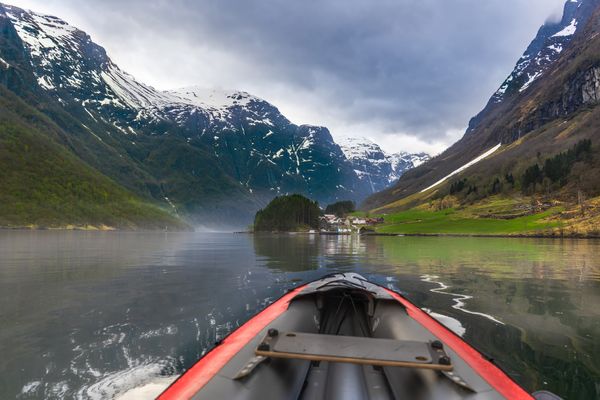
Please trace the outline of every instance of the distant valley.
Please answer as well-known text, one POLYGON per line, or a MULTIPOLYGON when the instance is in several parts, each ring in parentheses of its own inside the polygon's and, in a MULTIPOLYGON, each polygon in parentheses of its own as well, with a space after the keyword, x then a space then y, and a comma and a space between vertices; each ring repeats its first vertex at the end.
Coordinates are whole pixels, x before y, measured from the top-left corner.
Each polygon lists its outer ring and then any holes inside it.
POLYGON ((37 137, 30 139, 38 145, 48 142, 48 153, 67 154, 73 165, 54 177, 55 181, 33 196, 31 184, 47 179, 44 171, 53 171, 37 164, 44 154, 43 148, 28 163, 10 166, 14 151, 0 158, 0 184, 7 188, 1 201, 12 206, 2 208, 0 226, 57 227, 71 225, 109 226, 120 228, 153 227, 151 215, 158 212, 168 227, 174 217, 189 225, 216 225, 244 226, 251 221, 255 211, 279 194, 302 193, 324 205, 339 200, 360 200, 394 182, 402 173, 425 159, 425 155, 384 156, 386 164, 356 142, 350 154, 336 143, 326 127, 292 124, 274 105, 245 92, 204 89, 197 87, 160 91, 142 83, 119 68, 87 34, 56 17, 44 15, 7 5, 0 5, 0 83, 6 94, 0 129, 0 139, 20 149, 28 146, 25 137, 14 133, 11 128, 28 130, 37 137), (94 194, 87 203, 95 203, 93 218, 77 199, 87 196, 79 187, 97 187, 78 171, 85 170, 122 192, 145 210, 138 215, 121 212, 119 218, 103 218, 105 203, 110 201, 112 209, 122 209, 122 202, 108 191, 102 204, 94 194))
POLYGON ((385 189, 394 183, 407 171, 420 165, 429 160, 430 156, 425 153, 410 154, 405 152, 401 153, 389 154, 382 150, 380 146, 368 139, 363 137, 350 137, 340 140, 340 145, 342 150, 353 167, 355 172, 363 184, 366 184, 371 193, 375 193, 385 189))
POLYGON ((381 233, 600 236, 600 156, 597 129, 600 124, 600 0, 568 0, 560 22, 546 22, 481 112, 472 118, 463 137, 443 153, 431 159, 428 154, 388 153, 365 136, 335 140, 326 127, 294 124, 272 104, 250 93, 192 87, 161 91, 145 84, 119 68, 90 36, 59 18, 0 4, 0 126, 0 227, 107 229, 192 229, 199 226, 247 228, 256 212, 277 196, 298 193, 318 202, 321 207, 342 200, 354 201, 364 213, 384 215, 381 233))

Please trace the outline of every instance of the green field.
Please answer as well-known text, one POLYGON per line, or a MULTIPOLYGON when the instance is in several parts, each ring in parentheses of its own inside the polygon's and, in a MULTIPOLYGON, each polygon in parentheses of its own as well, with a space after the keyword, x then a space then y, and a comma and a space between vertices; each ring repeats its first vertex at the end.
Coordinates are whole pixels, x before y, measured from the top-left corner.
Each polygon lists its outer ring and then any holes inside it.
POLYGON ((529 234, 541 233, 559 227, 560 222, 554 221, 549 222, 544 219, 557 213, 561 210, 557 207, 540 213, 509 219, 486 218, 478 217, 464 210, 447 209, 440 211, 430 211, 418 209, 413 209, 392 214, 385 215, 385 223, 377 228, 377 232, 382 233, 413 234, 453 234, 476 235, 496 235, 529 234))

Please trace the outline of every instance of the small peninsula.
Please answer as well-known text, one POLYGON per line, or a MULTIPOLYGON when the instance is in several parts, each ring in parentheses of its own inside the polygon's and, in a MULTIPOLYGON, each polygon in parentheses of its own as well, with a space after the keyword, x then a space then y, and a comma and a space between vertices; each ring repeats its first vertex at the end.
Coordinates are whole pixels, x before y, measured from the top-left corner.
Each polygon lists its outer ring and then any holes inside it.
POLYGON ((258 211, 255 216, 254 227, 254 232, 279 232, 302 231, 316 230, 319 226, 319 217, 321 213, 318 203, 298 194, 287 195, 275 197, 265 208, 258 211))

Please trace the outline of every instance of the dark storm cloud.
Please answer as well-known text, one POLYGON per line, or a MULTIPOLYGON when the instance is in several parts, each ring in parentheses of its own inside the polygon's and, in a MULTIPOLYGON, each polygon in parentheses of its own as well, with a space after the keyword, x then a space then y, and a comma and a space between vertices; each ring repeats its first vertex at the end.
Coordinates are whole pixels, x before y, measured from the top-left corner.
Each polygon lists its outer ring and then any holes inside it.
POLYGON ((463 129, 472 115, 482 108, 490 95, 507 75, 541 23, 559 9, 563 0, 433 0, 390 1, 348 0, 343 1, 283 0, 256 1, 210 0, 201 1, 181 0, 166 1, 118 0, 88 1, 62 0, 40 1, 24 1, 28 7, 54 12, 79 25, 109 50, 115 60, 135 75, 159 86, 195 83, 245 89, 268 99, 303 122, 328 124, 336 134, 361 133, 376 138, 380 135, 398 134, 413 136, 419 142, 449 144, 459 130, 463 129))

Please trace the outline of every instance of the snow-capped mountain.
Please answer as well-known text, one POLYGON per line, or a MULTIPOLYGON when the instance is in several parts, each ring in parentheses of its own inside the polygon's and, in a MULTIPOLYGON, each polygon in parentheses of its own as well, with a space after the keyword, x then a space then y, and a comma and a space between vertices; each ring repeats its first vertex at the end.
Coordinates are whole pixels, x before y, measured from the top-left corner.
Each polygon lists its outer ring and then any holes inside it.
POLYGON ((225 122, 231 119, 231 109, 237 106, 248 106, 250 102, 263 101, 244 92, 208 90, 198 88, 184 89, 172 91, 159 91, 138 81, 134 77, 123 71, 111 61, 103 48, 94 43, 86 33, 55 17, 24 10, 10 5, 3 5, 4 13, 0 15, 8 17, 27 50, 30 56, 34 74, 41 88, 68 98, 59 97, 61 102, 72 100, 78 101, 87 111, 99 111, 107 114, 115 122, 121 122, 121 115, 114 115, 115 111, 128 112, 137 112, 134 121, 147 123, 149 119, 156 121, 173 119, 183 121, 185 113, 202 112, 208 121, 220 121, 225 122))
POLYGON ((517 63, 513 71, 492 97, 491 101, 497 103, 502 101, 507 93, 524 91, 535 81, 541 77, 551 64, 557 60, 560 54, 577 32, 579 27, 584 27, 594 8, 590 8, 591 2, 580 0, 570 0, 565 3, 562 19, 556 23, 546 23, 539 30, 536 36, 517 63))
POLYGON ((556 61, 575 36, 586 24, 600 2, 596 0, 566 0, 561 20, 557 22, 548 22, 541 26, 536 35, 516 64, 515 68, 490 99, 484 110, 470 121, 468 131, 472 131, 488 112, 494 109, 505 100, 528 90, 532 84, 541 78, 556 61))
POLYGON ((374 193, 384 189, 399 179, 404 172, 421 164, 431 158, 426 153, 412 154, 401 152, 402 153, 389 154, 382 150, 379 145, 366 138, 361 138, 351 137, 338 140, 343 152, 352 164, 355 172, 361 180, 367 183, 372 193, 374 193))
POLYGON ((259 206, 275 195, 296 192, 305 194, 325 204, 340 199, 360 200, 372 191, 357 175, 352 165, 325 127, 293 124, 270 103, 245 92, 210 89, 195 87, 161 91, 139 81, 118 67, 108 56, 103 48, 92 41, 89 35, 58 18, 0 4, 0 27, 4 31, 0 46, 0 79, 8 88, 29 101, 52 118, 62 114, 56 121, 63 129, 76 134, 62 139, 77 156, 120 183, 188 214, 210 210, 227 202, 244 203, 250 214, 259 206), (74 137, 81 142, 73 146, 74 137), (57 106, 47 107, 57 101, 57 106))

